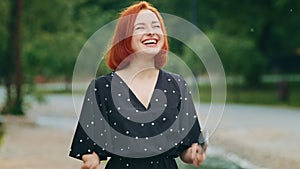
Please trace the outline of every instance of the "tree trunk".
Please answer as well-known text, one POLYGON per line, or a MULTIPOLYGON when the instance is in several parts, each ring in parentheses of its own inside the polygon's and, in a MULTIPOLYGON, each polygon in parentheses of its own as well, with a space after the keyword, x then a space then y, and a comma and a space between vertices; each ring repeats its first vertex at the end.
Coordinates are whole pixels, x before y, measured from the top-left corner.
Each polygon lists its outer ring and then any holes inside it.
POLYGON ((8 45, 6 53, 6 61, 9 63, 6 63, 7 69, 6 68, 5 82, 7 98, 6 103, 4 107, 3 113, 7 114, 24 115, 23 107, 22 86, 23 81, 23 77, 21 57, 21 22, 23 6, 23 0, 13 0, 11 6, 11 14, 10 21, 8 29, 9 29, 8 45))
POLYGON ((15 62, 16 70, 15 79, 16 95, 15 102, 16 110, 16 114, 24 114, 22 104, 22 99, 23 101, 22 95, 22 91, 23 75, 21 59, 21 22, 23 6, 23 0, 16 0, 16 11, 15 22, 13 34, 13 47, 15 51, 15 62))

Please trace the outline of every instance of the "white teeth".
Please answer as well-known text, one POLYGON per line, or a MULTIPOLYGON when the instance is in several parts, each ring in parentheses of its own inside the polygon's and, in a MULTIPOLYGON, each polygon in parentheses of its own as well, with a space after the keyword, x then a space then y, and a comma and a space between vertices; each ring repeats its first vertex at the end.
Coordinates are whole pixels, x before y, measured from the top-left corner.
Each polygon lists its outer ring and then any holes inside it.
POLYGON ((154 40, 150 39, 152 40, 147 40, 142 43, 146 44, 156 44, 156 40, 154 40))

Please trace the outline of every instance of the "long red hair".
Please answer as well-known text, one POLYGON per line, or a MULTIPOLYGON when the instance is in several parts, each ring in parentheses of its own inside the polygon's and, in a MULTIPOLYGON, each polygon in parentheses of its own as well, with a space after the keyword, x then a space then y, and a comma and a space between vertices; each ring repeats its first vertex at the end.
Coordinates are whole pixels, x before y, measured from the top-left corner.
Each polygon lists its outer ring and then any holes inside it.
POLYGON ((109 67, 114 70, 124 68, 133 59, 130 57, 134 52, 131 45, 134 23, 136 19, 138 13, 142 10, 149 10, 153 12, 157 17, 160 23, 164 36, 164 43, 161 50, 155 57, 155 67, 160 68, 164 66, 166 62, 167 58, 167 52, 169 49, 166 30, 163 20, 157 9, 147 2, 144 1, 137 3, 130 6, 121 13, 117 24, 115 30, 114 35, 112 39, 112 44, 107 54, 106 58, 106 62, 109 67))

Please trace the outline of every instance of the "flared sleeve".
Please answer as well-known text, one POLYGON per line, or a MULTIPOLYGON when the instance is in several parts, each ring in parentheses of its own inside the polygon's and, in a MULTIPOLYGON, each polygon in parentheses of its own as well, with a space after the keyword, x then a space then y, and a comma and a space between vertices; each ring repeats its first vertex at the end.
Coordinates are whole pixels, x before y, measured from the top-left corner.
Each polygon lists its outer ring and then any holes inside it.
POLYGON ((97 101, 95 97, 95 93, 97 89, 95 87, 95 81, 92 81, 89 85, 88 89, 87 89, 83 103, 83 104, 80 115, 74 135, 71 146, 69 154, 71 157, 82 160, 82 156, 86 154, 91 154, 94 152, 99 156, 100 160, 106 160, 107 158, 107 152, 97 145, 93 140, 95 132, 95 113, 99 112, 97 104, 98 105, 102 103, 97 103, 97 101))

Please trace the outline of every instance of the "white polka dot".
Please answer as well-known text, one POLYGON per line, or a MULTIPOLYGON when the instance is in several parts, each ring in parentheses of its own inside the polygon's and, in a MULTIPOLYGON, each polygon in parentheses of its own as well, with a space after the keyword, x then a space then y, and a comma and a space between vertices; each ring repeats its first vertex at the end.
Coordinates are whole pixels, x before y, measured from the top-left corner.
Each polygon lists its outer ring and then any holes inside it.
POLYGON ((115 139, 117 139, 117 136, 114 136, 115 139))
POLYGON ((129 97, 127 100, 128 101, 130 101, 129 97))
POLYGON ((168 81, 171 81, 171 79, 168 79, 168 81))
POLYGON ((109 110, 109 113, 113 112, 111 111, 113 110, 109 110))
POLYGON ((143 128, 144 124, 144 123, 142 123, 141 125, 143 128))
POLYGON ((159 148, 160 152, 162 149, 160 146, 159 148))
POLYGON ((90 101, 90 98, 87 98, 87 101, 90 101))
POLYGON ((94 91, 97 91, 97 88, 94 88, 94 91))
POLYGON ((179 83, 181 80, 182 79, 178 79, 179 83))
POLYGON ((153 164, 153 161, 149 162, 152 164, 153 164))
POLYGON ((164 107, 167 107, 167 104, 164 104, 164 107))
POLYGON ((80 157, 80 154, 78 154, 75 156, 80 157))
POLYGON ((106 132, 106 129, 103 131, 106 132))
POLYGON ((127 162, 126 166, 129 167, 129 164, 127 162))
POLYGON ((92 126, 94 123, 92 120, 91 122, 92 126))
POLYGON ((122 108, 118 107, 117 110, 120 110, 122 108))
POLYGON ((187 83, 183 84, 186 86, 187 86, 187 83))
POLYGON ((105 101, 107 101, 107 98, 104 98, 105 101))
POLYGON ((100 133, 100 136, 103 136, 103 133, 100 133))
POLYGON ((183 99, 186 101, 187 101, 187 98, 183 99))
POLYGON ((130 120, 130 117, 128 115, 127 119, 130 120))
POLYGON ((173 132, 173 129, 170 129, 170 132, 173 132))
POLYGON ((90 148, 89 150, 88 148, 88 152, 91 152, 90 148))
POLYGON ((144 151, 147 151, 147 148, 145 148, 144 151))
POLYGON ((182 97, 180 97, 180 100, 182 100, 182 97))
POLYGON ((189 113, 186 113, 186 116, 189 116, 189 113))
POLYGON ((101 122, 103 119, 104 118, 100 118, 101 122))
POLYGON ((124 82, 120 81, 120 85, 121 84, 124 82))
POLYGON ((167 93, 167 90, 164 90, 164 93, 167 93))
POLYGON ((136 112, 139 112, 139 110, 136 110, 136 112))
POLYGON ((89 126, 87 123, 86 127, 88 128, 89 126))
POLYGON ((135 138, 136 139, 138 139, 137 135, 135 138))
POLYGON ((131 147, 127 147, 128 151, 130 148, 131 147))
POLYGON ((120 98, 121 94, 121 93, 119 93, 118 95, 120 98))
POLYGON ((172 92, 175 93, 174 89, 172 92))
POLYGON ((166 121, 166 118, 165 117, 161 120, 166 121))
POLYGON ((112 124, 115 126, 118 124, 115 122, 112 124))
POLYGON ((160 101, 158 100, 160 99, 155 99, 156 102, 160 101))
POLYGON ((156 124, 153 122, 150 124, 153 126, 156 124))
POLYGON ((119 150, 123 151, 125 149, 122 148, 119 150))
POLYGON ((102 104, 99 104, 100 107, 102 107, 102 104))
POLYGON ((106 87, 109 87, 108 83, 107 85, 106 83, 106 87))
POLYGON ((184 131, 186 129, 183 128, 180 130, 184 131))
POLYGON ((147 140, 150 138, 146 137, 144 138, 147 140))
POLYGON ((194 114, 193 118, 197 118, 196 114, 195 116, 194 114))
POLYGON ((80 138, 79 142, 83 142, 82 138, 81 140, 80 138))
POLYGON ((177 143, 173 144, 176 146, 179 144, 177 143))
POLYGON ((129 134, 129 131, 126 131, 126 134, 129 134))
POLYGON ((178 117, 176 114, 175 118, 177 119, 178 117))

